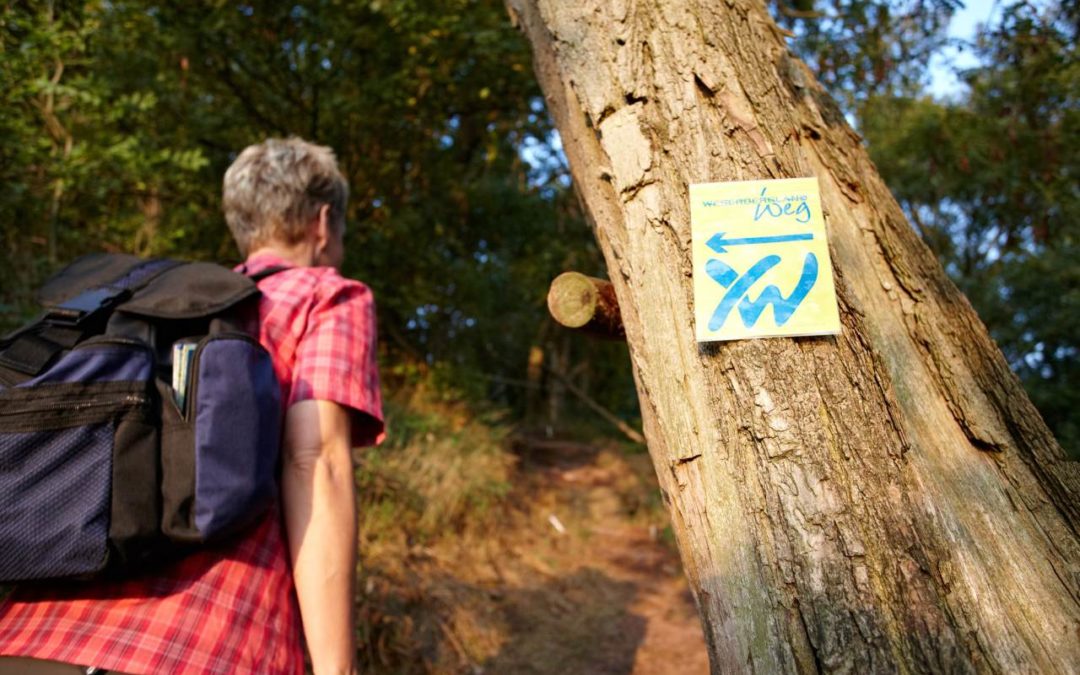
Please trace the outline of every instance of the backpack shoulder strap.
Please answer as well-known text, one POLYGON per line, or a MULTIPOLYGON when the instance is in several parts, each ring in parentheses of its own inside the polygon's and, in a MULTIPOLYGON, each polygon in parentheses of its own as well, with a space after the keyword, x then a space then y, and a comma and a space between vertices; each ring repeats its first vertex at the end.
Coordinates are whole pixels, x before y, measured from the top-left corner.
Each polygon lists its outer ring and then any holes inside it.
POLYGON ((254 274, 246 275, 256 283, 277 273, 292 268, 287 266, 272 266, 254 274))

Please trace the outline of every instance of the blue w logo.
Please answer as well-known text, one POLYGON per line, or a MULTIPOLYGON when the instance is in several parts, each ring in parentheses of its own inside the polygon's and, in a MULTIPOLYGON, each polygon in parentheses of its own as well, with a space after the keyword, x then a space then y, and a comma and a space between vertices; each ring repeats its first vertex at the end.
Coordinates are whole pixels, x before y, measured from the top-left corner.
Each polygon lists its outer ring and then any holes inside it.
POLYGON ((808 251, 804 262, 801 277, 792 292, 785 298, 775 285, 768 285, 753 302, 748 297, 749 290, 762 276, 782 261, 779 255, 770 255, 760 260, 741 276, 732 267, 717 259, 709 259, 705 268, 707 274, 723 287, 728 289, 709 321, 709 330, 716 331, 723 325, 732 309, 737 305, 745 327, 753 327, 767 306, 773 305, 776 324, 780 327, 789 319, 817 281, 818 265, 816 256, 808 251))

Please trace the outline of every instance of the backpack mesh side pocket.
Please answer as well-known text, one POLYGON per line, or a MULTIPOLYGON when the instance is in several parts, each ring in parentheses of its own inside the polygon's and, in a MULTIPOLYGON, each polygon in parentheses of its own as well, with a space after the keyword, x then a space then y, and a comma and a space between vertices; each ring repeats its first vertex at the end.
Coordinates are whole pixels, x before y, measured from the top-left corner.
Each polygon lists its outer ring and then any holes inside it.
POLYGON ((113 524, 115 451, 118 433, 131 434, 130 422, 144 419, 148 409, 147 381, 153 359, 143 346, 99 342, 72 350, 42 375, 25 384, 0 391, 0 511, 6 515, 0 522, 0 581, 20 581, 49 578, 93 576, 107 568, 113 555, 109 531, 113 524))
POLYGON ((0 434, 0 507, 7 515, 0 523, 0 578, 11 581, 93 574, 104 568, 108 558, 107 547, 113 428, 110 422, 48 431, 0 434))

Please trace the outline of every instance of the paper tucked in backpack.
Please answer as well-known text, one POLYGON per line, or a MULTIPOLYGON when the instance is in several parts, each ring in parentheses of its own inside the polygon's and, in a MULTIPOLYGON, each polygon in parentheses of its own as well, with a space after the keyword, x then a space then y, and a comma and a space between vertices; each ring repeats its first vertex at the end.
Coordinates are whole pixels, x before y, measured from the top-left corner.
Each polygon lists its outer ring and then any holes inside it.
POLYGON ((791 179, 698 184, 690 185, 694 294, 697 341, 712 341, 764 337, 821 335, 838 334, 840 327, 834 284, 816 177, 791 179))

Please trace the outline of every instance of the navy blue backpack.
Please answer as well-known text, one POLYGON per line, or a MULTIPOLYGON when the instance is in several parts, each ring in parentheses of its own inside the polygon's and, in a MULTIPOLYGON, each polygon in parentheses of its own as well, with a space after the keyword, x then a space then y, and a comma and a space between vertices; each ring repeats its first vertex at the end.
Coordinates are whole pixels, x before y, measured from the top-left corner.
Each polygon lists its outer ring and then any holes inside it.
POLYGON ((161 563, 227 539, 262 516, 275 499, 282 412, 279 388, 269 355, 254 337, 259 293, 254 280, 217 265, 166 260, 147 261, 128 255, 97 254, 80 258, 48 281, 38 294, 45 310, 37 320, 0 340, 0 582, 127 577, 150 571, 161 563), (173 355, 177 342, 192 345, 183 398, 173 392, 173 355))

